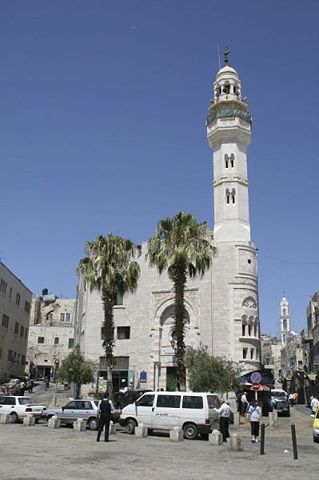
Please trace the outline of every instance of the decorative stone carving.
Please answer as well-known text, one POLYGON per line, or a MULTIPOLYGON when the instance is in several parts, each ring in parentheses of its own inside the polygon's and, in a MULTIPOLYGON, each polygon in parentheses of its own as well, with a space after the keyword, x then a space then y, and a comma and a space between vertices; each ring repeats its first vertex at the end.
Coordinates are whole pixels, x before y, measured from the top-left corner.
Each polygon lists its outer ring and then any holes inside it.
POLYGON ((243 302, 242 305, 243 307, 250 308, 256 308, 256 302, 254 298, 252 297, 246 297, 243 302))

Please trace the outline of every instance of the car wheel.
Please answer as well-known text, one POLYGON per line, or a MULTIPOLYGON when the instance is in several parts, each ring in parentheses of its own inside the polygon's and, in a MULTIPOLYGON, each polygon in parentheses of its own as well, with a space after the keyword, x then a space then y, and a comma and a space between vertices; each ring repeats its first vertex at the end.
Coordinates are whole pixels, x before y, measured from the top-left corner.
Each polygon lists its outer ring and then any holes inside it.
POLYGON ((18 413, 12 412, 10 415, 10 423, 14 423, 13 424, 18 422, 19 418, 17 414, 18 413))
POLYGON ((88 428, 91 430, 97 430, 98 426, 98 423, 97 418, 90 418, 88 421, 88 428))
POLYGON ((183 428, 184 436, 185 439, 192 440, 196 439, 198 435, 198 430, 196 425, 194 424, 192 424, 188 423, 190 424, 185 424, 183 428))
POLYGON ((137 422, 133 419, 129 419, 126 423, 126 432, 129 434, 134 434, 136 426, 137 426, 137 422))

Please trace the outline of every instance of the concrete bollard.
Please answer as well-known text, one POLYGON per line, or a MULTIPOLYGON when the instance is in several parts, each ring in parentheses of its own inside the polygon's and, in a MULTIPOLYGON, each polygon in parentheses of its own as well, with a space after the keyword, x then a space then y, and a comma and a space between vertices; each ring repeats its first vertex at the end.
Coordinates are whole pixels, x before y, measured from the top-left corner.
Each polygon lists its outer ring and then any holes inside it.
POLYGON ((238 433, 235 433, 231 434, 229 439, 228 440, 228 446, 230 450, 238 451, 242 451, 243 449, 243 443, 241 438, 238 433))
POLYGON ((5 424, 10 423, 10 415, 8 414, 1 414, 0 417, 0 424, 5 424))
POLYGON ((182 428, 175 426, 169 433, 170 437, 170 441, 174 442, 178 442, 183 441, 183 432, 182 428))
POLYGON ((60 426, 60 419, 56 416, 52 416, 48 421, 48 427, 54 429, 59 428, 60 426))
POLYGON ((32 414, 28 414, 24 417, 23 421, 23 425, 26 426, 34 426, 35 424, 35 418, 32 414))
POLYGON ((268 415, 268 425, 271 427, 275 426, 274 425, 274 419, 273 412, 269 412, 268 415))
POLYGON ((209 436, 209 443, 214 446, 218 446, 223 444, 223 439, 222 434, 218 431, 220 430, 213 430, 211 434, 209 436))
POLYGON ((240 414, 239 412, 235 412, 234 414, 233 412, 233 417, 234 427, 238 428, 240 425, 240 414))
POLYGON ((278 416, 278 412, 279 411, 275 410, 271 413, 273 413, 273 427, 278 427, 279 425, 278 416))
POLYGON ((109 434, 116 434, 116 424, 111 421, 110 423, 109 430, 109 434))
POLYGON ((144 424, 140 423, 135 429, 135 435, 137 438, 141 438, 149 436, 148 435, 148 430, 146 426, 144 424))
POLYGON ((79 431, 86 431, 87 421, 81 418, 79 418, 74 422, 73 426, 74 430, 79 431))

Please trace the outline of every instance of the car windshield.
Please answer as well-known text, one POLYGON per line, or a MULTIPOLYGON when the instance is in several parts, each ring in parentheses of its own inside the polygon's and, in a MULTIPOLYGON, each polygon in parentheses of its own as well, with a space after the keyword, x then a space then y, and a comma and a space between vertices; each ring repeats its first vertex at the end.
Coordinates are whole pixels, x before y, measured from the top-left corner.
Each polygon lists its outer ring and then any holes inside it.
POLYGON ((272 392, 272 395, 277 398, 285 399, 286 397, 286 393, 284 392, 272 392))
POLYGON ((24 405, 32 404, 33 403, 31 399, 27 397, 22 397, 18 399, 19 404, 24 405))

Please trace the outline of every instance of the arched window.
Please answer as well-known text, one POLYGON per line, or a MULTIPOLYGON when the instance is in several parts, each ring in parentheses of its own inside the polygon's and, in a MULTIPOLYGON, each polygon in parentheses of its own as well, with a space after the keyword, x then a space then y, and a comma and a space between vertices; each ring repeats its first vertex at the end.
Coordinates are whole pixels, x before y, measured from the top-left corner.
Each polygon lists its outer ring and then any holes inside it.
POLYGON ((225 161, 225 168, 228 169, 229 167, 229 158, 227 154, 226 153, 224 157, 225 161))
POLYGON ((226 203, 229 204, 230 204, 230 195, 231 197, 229 189, 226 189, 226 203))
POLYGON ((231 168, 234 168, 234 162, 235 158, 234 154, 231 154, 230 159, 230 164, 231 168))
POLYGON ((224 85, 222 91, 223 93, 227 95, 228 94, 230 93, 230 86, 228 83, 224 85))
POLYGON ((235 205, 235 199, 236 193, 235 189, 232 189, 231 196, 233 205, 234 203, 235 205))

